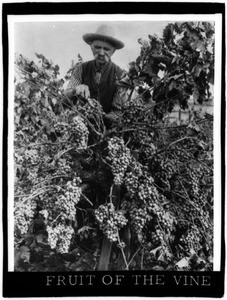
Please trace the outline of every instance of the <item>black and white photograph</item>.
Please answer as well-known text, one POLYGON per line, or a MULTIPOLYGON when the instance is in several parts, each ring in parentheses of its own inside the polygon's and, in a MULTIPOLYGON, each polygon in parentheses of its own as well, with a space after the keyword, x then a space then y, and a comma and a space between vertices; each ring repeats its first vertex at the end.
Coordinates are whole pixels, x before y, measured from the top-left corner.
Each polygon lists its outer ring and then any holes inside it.
MULTIPOLYGON (((179 296, 196 295, 199 288, 206 297, 222 293, 223 217, 222 207, 223 203, 221 140, 221 121, 223 117, 222 57, 223 19, 222 13, 180 14, 138 14, 78 13, 73 12, 65 14, 7 14, 9 75, 7 94, 7 158, 7 198, 4 203, 7 208, 7 265, 4 270, 14 278, 40 276, 40 287, 49 291, 56 289, 52 296, 77 296, 76 287, 80 290, 79 295, 93 295, 91 289, 98 285, 108 296, 121 295, 152 296, 151 290, 156 288, 157 296, 173 295, 171 291, 179 289, 179 296), (122 294, 115 290, 133 286, 122 294), (218 274, 214 285, 212 274, 218 274), (213 288, 219 282, 219 292, 213 288), (63 292, 68 288, 70 293, 63 292)), ((31 292, 24 292, 20 295, 37 296, 31 292)), ((17 295, 7 287, 7 295, 17 295)))

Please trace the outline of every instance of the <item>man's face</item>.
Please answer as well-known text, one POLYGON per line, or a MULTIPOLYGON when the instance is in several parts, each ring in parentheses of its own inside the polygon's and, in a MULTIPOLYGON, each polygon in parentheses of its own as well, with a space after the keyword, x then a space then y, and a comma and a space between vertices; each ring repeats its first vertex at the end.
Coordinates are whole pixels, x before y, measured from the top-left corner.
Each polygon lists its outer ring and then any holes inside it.
POLYGON ((110 59, 115 50, 115 49, 110 43, 99 40, 96 40, 92 42, 91 47, 94 57, 97 63, 101 65, 106 63, 109 62, 110 59))

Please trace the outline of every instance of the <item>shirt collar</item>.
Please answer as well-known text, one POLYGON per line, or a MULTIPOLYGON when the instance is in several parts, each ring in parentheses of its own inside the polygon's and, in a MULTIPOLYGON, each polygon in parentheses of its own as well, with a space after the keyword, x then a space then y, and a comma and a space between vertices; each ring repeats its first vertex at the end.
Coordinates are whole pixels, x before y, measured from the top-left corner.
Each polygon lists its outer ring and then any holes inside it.
POLYGON ((94 64, 95 72, 98 72, 103 74, 107 68, 110 62, 110 61, 104 65, 100 67, 97 66, 96 61, 94 61, 94 64))

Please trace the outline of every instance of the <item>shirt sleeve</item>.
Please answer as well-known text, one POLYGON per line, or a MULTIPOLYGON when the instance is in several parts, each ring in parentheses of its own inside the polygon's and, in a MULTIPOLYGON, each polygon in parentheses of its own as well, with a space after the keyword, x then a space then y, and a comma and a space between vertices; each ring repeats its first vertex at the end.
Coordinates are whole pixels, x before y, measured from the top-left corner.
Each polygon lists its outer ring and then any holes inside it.
POLYGON ((73 94, 75 87, 82 84, 82 64, 77 64, 79 65, 76 65, 72 72, 72 74, 69 82, 65 90, 65 92, 66 96, 70 97, 74 95, 73 94))

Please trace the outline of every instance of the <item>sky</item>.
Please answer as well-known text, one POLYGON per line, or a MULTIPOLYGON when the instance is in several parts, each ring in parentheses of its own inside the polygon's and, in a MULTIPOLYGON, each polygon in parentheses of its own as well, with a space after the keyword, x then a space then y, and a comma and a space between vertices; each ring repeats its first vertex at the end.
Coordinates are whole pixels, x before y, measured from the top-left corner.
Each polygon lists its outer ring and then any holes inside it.
POLYGON ((107 23, 111 24, 115 32, 115 37, 119 39, 125 43, 125 47, 121 50, 117 50, 112 57, 112 61, 114 62, 122 68, 127 70, 129 62, 130 62, 136 59, 140 52, 140 45, 137 40, 140 38, 148 39, 148 34, 152 35, 155 34, 161 37, 164 27, 170 22, 164 21, 125 21, 99 22, 95 21, 77 22, 64 22, 18 22, 14 23, 14 42, 15 52, 19 53, 32 60, 35 60, 35 53, 42 54, 48 59, 52 60, 54 64, 58 64, 60 68, 60 74, 62 78, 71 66, 72 59, 77 63, 78 54, 82 55, 83 60, 87 61, 93 58, 91 51, 90 46, 84 42, 82 36, 86 33, 94 33, 100 24, 107 23))

